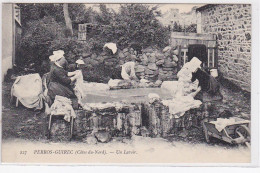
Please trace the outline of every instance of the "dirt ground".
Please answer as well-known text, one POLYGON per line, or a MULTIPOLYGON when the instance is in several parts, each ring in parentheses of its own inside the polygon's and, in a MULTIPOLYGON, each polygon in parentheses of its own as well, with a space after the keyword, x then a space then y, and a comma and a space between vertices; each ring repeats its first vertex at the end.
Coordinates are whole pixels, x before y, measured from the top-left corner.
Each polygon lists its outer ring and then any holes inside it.
MULTIPOLYGON (((27 109, 21 105, 19 107, 15 107, 15 103, 10 103, 10 94, 12 82, 5 82, 2 86, 2 140, 19 139, 34 141, 43 141, 48 142, 46 135, 47 133, 47 124, 46 119, 44 116, 43 111, 36 111, 27 109)), ((221 86, 221 92, 224 97, 222 104, 217 105, 217 109, 224 110, 226 109, 230 111, 236 116, 245 118, 250 120, 250 95, 240 90, 232 88, 229 84, 225 84, 221 86)), ((204 134, 202 133, 202 129, 193 128, 184 134, 183 133, 178 136, 169 136, 167 139, 172 142, 173 141, 183 141, 189 143, 205 143, 204 134)), ((227 147, 233 147, 220 141, 216 140, 212 145, 219 145, 227 147)), ((82 142, 81 140, 77 142, 82 142)))

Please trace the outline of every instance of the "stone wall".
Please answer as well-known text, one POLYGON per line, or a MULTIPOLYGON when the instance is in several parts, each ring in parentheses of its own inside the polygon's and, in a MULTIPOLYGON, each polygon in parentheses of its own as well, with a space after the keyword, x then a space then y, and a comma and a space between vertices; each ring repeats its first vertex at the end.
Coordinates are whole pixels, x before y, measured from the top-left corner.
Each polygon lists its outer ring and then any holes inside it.
POLYGON ((251 4, 237 4, 235 5, 227 4, 225 5, 215 5, 201 11, 201 19, 202 33, 208 33, 217 35, 218 45, 218 61, 219 69, 223 76, 231 81, 245 90, 250 91, 251 81, 251 4))
MULTIPOLYGON (((131 48, 126 48, 122 50, 118 50, 116 54, 114 55, 110 53, 105 51, 98 55, 94 54, 90 55, 90 54, 83 56, 85 63, 87 67, 92 68, 95 66, 100 66, 96 69, 98 74, 103 67, 108 71, 103 75, 107 75, 108 78, 120 78, 121 70, 120 65, 130 61, 136 61, 135 71, 136 69, 136 76, 140 79, 145 79, 151 82, 155 82, 158 80, 162 81, 169 80, 177 80, 177 63, 178 59, 176 55, 178 54, 176 47, 169 47, 169 46, 161 50, 156 48, 150 47, 142 50, 142 54, 139 54, 131 48)), ((102 74, 98 77, 102 78, 102 74)), ((86 74, 89 75, 89 73, 86 74)), ((103 82, 106 83, 106 81, 103 82)), ((84 76, 84 71, 83 74, 84 76)))

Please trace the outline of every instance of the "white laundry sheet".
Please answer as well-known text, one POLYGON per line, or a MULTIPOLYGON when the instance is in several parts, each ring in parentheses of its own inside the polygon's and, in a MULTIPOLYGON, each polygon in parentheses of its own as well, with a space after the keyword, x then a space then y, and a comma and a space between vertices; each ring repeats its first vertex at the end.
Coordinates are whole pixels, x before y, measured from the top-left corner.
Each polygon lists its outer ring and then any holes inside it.
POLYGON ((162 102, 164 105, 169 107, 169 113, 174 116, 176 116, 173 118, 178 118, 184 115, 186 111, 191 110, 189 109, 199 108, 202 103, 200 100, 194 100, 193 97, 189 96, 183 96, 180 98, 175 98, 171 100, 163 100, 162 102))
POLYGON ((214 124, 216 129, 220 132, 227 126, 239 124, 250 123, 250 122, 251 121, 240 118, 236 117, 231 117, 229 118, 217 118, 217 120, 215 121, 210 121, 211 124, 214 124))
POLYGON ((37 72, 36 74, 31 74, 23 76, 18 76, 15 81, 11 89, 11 97, 15 96, 25 107, 29 108, 42 109, 43 107, 42 85, 42 81, 40 76, 37 72))
POLYGON ((61 96, 58 96, 58 94, 55 98, 54 102, 51 107, 51 115, 64 115, 64 120, 68 121, 69 123, 71 118, 71 117, 76 118, 76 114, 73 108, 72 107, 72 101, 69 99, 65 97, 61 96))

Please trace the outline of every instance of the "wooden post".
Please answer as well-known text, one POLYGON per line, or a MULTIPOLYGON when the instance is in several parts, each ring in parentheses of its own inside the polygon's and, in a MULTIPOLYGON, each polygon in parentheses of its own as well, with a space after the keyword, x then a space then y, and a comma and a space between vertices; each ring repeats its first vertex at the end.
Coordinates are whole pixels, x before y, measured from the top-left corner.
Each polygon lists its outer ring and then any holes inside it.
POLYGON ((179 44, 177 50, 178 48, 178 63, 177 67, 178 71, 181 69, 181 47, 179 44))

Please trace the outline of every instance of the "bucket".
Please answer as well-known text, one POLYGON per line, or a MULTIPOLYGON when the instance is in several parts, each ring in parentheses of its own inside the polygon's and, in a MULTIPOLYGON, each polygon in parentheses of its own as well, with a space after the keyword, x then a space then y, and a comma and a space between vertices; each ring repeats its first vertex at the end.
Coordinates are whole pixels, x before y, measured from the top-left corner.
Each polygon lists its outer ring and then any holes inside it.
POLYGON ((218 73, 217 69, 211 69, 210 72, 211 76, 216 77, 214 78, 218 77, 218 73))

